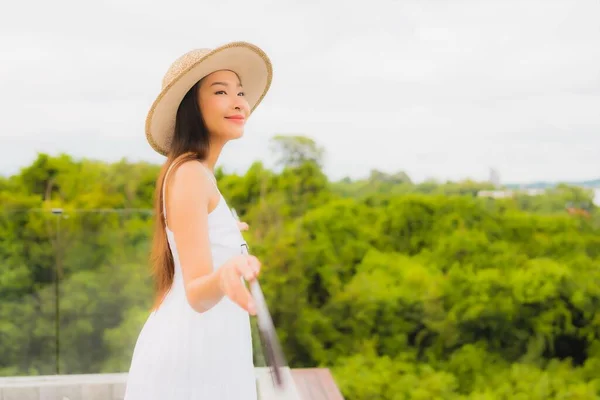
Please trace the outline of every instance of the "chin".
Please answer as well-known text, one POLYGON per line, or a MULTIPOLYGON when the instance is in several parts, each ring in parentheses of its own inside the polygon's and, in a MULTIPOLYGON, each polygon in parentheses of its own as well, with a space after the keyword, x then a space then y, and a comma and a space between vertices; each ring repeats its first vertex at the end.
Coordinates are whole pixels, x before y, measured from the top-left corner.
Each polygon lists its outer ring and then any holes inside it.
POLYGON ((228 132, 228 134, 224 136, 228 139, 226 140, 234 140, 239 139, 243 137, 244 133, 243 131, 238 131, 240 132, 228 132))
POLYGON ((244 131, 243 129, 237 130, 227 129, 229 130, 222 130, 215 134, 215 139, 226 142, 228 141, 235 140, 240 138, 244 135, 244 131))
POLYGON ((241 130, 232 131, 231 134, 231 138, 234 139, 238 139, 244 136, 244 129, 239 129, 241 130))

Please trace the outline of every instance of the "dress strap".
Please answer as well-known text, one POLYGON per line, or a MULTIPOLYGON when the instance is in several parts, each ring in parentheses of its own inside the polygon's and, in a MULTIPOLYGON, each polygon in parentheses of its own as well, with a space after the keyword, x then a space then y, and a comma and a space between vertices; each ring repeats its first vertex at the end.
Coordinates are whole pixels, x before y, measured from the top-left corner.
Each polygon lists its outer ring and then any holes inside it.
POLYGON ((200 162, 200 164, 207 175, 209 179, 213 184, 219 193, 221 193, 220 192, 217 185, 216 179, 213 173, 209 169, 209 168, 204 165, 204 164, 200 162))
POLYGON ((164 178, 163 177, 162 190, 161 196, 162 200, 162 208, 165 227, 169 226, 168 225, 167 222, 166 201, 166 193, 167 179, 169 174, 175 163, 171 163, 171 164, 168 168, 164 178))

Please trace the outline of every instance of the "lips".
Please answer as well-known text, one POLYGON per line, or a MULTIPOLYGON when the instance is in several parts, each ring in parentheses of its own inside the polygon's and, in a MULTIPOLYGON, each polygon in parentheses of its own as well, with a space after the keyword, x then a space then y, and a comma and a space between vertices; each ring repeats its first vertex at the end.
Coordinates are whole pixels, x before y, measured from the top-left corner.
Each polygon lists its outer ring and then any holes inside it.
POLYGON ((226 119, 235 120, 244 120, 245 118, 241 115, 237 115, 233 116, 225 117, 226 119))

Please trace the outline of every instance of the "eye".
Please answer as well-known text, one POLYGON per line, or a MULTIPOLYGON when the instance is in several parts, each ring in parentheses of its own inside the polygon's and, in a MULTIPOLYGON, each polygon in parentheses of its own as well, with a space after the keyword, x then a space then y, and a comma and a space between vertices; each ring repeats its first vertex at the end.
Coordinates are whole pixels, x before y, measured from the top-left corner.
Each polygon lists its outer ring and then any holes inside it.
POLYGON ((225 94, 227 93, 223 90, 222 90, 215 92, 215 94, 225 94))
POLYGON ((238 96, 245 96, 245 92, 240 92, 239 94, 238 92, 238 96))

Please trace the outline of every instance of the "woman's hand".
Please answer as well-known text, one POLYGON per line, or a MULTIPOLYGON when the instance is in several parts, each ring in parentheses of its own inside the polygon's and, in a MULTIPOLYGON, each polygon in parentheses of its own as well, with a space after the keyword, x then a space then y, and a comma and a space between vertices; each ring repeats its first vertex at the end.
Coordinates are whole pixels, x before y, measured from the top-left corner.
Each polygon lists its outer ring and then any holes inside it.
POLYGON ((256 308, 252 296, 240 278, 243 277, 246 281, 250 281, 256 278, 260 274, 261 263, 255 256, 249 255, 240 255, 232 258, 219 268, 220 277, 219 282, 220 287, 224 294, 241 307, 252 315, 256 315, 256 308))
POLYGON ((237 222, 238 228, 242 231, 247 231, 249 229, 249 225, 248 224, 244 222, 239 221, 237 222))

